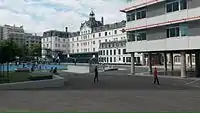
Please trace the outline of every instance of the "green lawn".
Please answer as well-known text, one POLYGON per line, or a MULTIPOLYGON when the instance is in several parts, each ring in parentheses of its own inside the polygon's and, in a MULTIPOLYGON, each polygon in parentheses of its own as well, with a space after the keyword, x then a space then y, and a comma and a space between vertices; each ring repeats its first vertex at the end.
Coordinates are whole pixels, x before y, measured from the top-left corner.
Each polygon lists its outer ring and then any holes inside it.
POLYGON ((31 73, 25 72, 12 72, 10 73, 9 74, 9 82, 18 82, 29 81, 29 77, 31 76, 31 73))

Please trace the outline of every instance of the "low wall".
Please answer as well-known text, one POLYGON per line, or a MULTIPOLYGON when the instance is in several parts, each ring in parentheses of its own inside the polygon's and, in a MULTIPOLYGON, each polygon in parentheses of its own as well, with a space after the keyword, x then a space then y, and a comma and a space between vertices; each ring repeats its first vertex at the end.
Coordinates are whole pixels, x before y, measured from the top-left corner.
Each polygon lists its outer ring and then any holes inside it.
POLYGON ((44 80, 34 81, 28 81, 22 82, 10 83, 0 84, 0 90, 18 90, 22 89, 20 90, 27 89, 35 89, 50 88, 60 87, 64 86, 64 78, 57 75, 53 75, 53 79, 44 80))

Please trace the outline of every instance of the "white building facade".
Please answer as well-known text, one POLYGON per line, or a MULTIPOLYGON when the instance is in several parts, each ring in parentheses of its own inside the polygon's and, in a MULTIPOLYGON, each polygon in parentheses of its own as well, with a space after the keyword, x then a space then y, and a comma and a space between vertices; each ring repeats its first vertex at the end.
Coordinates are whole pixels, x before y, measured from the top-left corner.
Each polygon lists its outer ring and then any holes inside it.
POLYGON ((50 31, 44 32, 43 36, 41 40, 42 52, 42 57, 45 58, 45 57, 48 53, 49 52, 51 51, 52 52, 51 56, 54 57, 55 57, 54 53, 62 52, 62 54, 68 54, 69 50, 69 44, 68 33, 66 32, 52 30, 50 31))
MULTIPOLYGON (((71 57, 75 57, 80 58, 80 56, 85 57, 82 59, 86 59, 88 60, 94 55, 99 58, 99 63, 119 64, 130 64, 130 54, 122 54, 124 49, 127 49, 125 48, 127 37, 126 32, 123 32, 123 29, 125 29, 126 21, 116 22, 118 23, 108 24, 104 25, 104 21, 102 16, 101 21, 96 21, 94 12, 93 11, 90 13, 90 17, 89 20, 81 24, 80 31, 78 35, 69 38, 70 44, 70 53, 71 57), (125 41, 123 42, 123 46, 116 46, 115 49, 119 49, 121 50, 121 54, 117 53, 119 52, 115 53, 118 55, 115 59, 114 52, 114 45, 111 47, 110 45, 109 47, 109 43, 113 44, 116 43, 120 43, 121 45, 121 41, 125 41), (109 51, 109 53, 107 54, 99 54, 103 52, 101 51, 109 51), (108 44, 108 45, 106 48, 102 46, 101 45, 101 44, 106 45, 108 44), (102 60, 102 58, 105 59, 107 60, 102 60), (113 55, 112 53, 111 51, 113 51, 113 55), (123 60, 125 57, 125 61, 123 60)), ((142 57, 142 55, 141 53, 139 57, 142 57)), ((142 58, 140 58, 141 60, 142 63, 142 58)))
MULTIPOLYGON (((127 20, 126 29, 125 29, 128 33, 128 42, 126 47, 128 52, 134 56, 134 52, 139 52, 148 53, 150 65, 152 65, 151 62, 152 53, 162 53, 164 57, 165 65, 165 70, 167 70, 167 60, 172 64, 172 71, 173 69, 174 62, 180 62, 181 66, 181 76, 184 77, 186 76, 186 64, 189 59, 190 65, 195 62, 196 66, 196 71, 198 71, 199 65, 199 52, 200 46, 198 42, 200 41, 200 13, 199 15, 200 7, 200 0, 134 0, 131 7, 120 10, 127 14, 127 20), (169 55, 167 59, 167 54, 171 54, 169 55)), ((197 72, 198 77, 200 74, 197 72)), ((152 68, 149 70, 152 71, 152 68)), ((134 69, 131 70, 134 72, 134 69)))

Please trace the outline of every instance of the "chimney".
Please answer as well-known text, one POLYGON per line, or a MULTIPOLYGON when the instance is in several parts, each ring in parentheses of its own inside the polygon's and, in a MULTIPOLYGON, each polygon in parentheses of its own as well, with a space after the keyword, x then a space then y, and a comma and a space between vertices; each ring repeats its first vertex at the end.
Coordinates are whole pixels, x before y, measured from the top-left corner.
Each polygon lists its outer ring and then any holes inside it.
POLYGON ((65 31, 68 32, 68 27, 65 27, 65 31))
POLYGON ((101 22, 104 26, 104 19, 105 18, 101 17, 101 22))

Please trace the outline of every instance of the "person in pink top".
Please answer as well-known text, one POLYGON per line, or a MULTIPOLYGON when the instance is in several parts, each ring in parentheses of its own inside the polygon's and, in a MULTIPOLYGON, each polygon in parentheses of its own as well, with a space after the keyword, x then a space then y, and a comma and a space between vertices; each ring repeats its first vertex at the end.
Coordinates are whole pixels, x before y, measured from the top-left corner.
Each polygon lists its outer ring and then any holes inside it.
POLYGON ((158 85, 160 85, 158 77, 158 72, 156 67, 155 66, 154 73, 154 84, 156 84, 156 81, 158 85))

